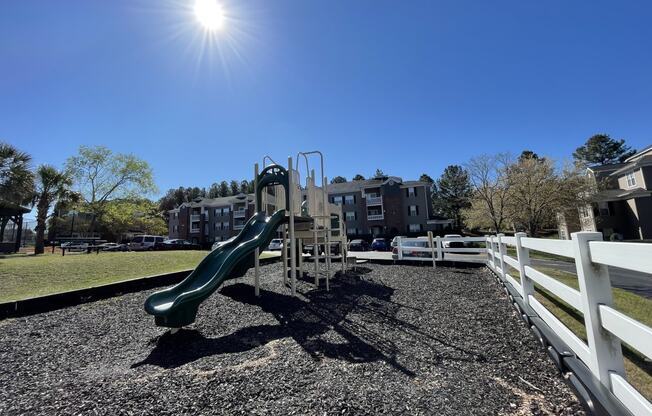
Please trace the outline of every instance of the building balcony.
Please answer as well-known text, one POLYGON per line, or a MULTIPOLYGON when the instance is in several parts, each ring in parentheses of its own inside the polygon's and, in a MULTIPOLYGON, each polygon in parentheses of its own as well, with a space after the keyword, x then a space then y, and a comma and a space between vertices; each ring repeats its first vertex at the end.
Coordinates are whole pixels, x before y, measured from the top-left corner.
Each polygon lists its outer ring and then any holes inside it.
POLYGON ((378 205, 382 205, 382 197, 373 197, 367 196, 366 199, 366 205, 369 206, 378 205))
POLYGON ((384 220, 384 214, 368 214, 367 216, 367 220, 369 221, 384 220))
POLYGON ((192 214, 194 215, 190 215, 190 221, 193 222, 199 222, 201 219, 201 214, 192 214))
POLYGON ((194 233, 197 234, 201 233, 201 228, 191 228, 190 231, 190 233, 194 233))
POLYGON ((234 223, 233 230, 241 230, 243 229, 245 224, 235 224, 234 223))
POLYGON ((233 217, 236 218, 245 218, 246 216, 246 210, 244 209, 240 209, 238 210, 234 210, 233 213, 233 217))

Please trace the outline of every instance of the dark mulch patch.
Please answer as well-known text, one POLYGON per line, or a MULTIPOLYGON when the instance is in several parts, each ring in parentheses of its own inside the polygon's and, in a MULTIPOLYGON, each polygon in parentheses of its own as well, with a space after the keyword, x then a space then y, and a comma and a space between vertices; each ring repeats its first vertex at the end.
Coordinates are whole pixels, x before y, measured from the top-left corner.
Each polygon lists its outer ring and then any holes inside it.
POLYGON ((251 272, 243 279, 230 282, 201 306, 196 325, 173 335, 153 325, 153 319, 141 309, 148 291, 23 318, 0 321, 0 414, 175 414, 184 413, 223 414, 533 414, 579 414, 579 404, 546 356, 517 317, 504 294, 486 270, 372 265, 331 280, 331 291, 313 289, 310 277, 298 282, 299 297, 293 299, 283 285, 279 263, 262 267, 262 298, 254 298, 251 272))

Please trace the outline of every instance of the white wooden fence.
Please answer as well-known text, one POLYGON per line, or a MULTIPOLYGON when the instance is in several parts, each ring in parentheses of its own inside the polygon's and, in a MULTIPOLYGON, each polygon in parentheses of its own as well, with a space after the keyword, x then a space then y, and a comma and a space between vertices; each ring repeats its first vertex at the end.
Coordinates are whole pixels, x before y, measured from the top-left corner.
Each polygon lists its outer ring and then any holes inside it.
POLYGON ((591 372, 632 414, 652 416, 652 404, 635 389, 626 379, 621 346, 621 341, 652 360, 652 328, 614 309, 612 299, 612 289, 609 277, 608 266, 652 274, 652 244, 636 243, 602 242, 602 233, 580 232, 572 234, 572 240, 558 240, 529 238, 523 233, 517 233, 513 238, 500 235, 483 237, 445 238, 431 236, 415 238, 400 238, 393 250, 394 258, 398 260, 429 261, 436 267, 436 261, 476 262, 485 263, 507 285, 511 285, 521 297, 524 304, 531 308, 588 368, 591 372), (530 261, 530 249, 568 258, 575 261, 579 290, 574 289, 534 268, 530 261), (535 297, 535 283, 583 314, 586 329, 587 343, 579 338, 535 297), (507 247, 515 247, 516 258, 507 255, 507 247), (449 247, 451 243, 462 243, 464 247, 449 247))
POLYGON ((523 233, 517 233, 513 238, 500 235, 487 237, 487 264, 505 284, 511 285, 521 296, 525 304, 535 311, 539 316, 589 369, 598 380, 613 393, 633 415, 652 415, 652 404, 645 398, 626 380, 621 345, 621 341, 652 360, 652 329, 613 308, 611 284, 607 265, 639 272, 652 274, 652 244, 636 243, 603 242, 601 233, 580 232, 572 234, 572 240, 556 240, 529 238, 523 233), (530 249, 569 258, 575 260, 579 290, 570 287, 532 267, 529 254, 530 249), (587 343, 577 336, 537 300, 534 295, 535 283, 583 314, 586 329, 587 343), (507 246, 516 247, 516 258, 507 255, 507 246))
POLYGON ((410 238, 400 237, 397 240, 397 245, 394 250, 397 260, 402 260, 425 261, 432 262, 445 260, 450 261, 486 263, 486 251, 487 237, 475 237, 453 238, 433 237, 430 232, 427 237, 410 238), (465 247, 449 247, 456 244, 454 243, 463 244, 465 247))

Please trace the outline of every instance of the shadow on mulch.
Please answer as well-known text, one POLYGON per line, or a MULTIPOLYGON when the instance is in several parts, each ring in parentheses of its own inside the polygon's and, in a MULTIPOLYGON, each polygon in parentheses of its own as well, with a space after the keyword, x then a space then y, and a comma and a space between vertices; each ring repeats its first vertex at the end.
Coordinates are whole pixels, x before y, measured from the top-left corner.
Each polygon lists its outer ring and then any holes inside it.
POLYGON ((411 378, 415 373, 397 361, 397 357, 401 352, 396 344, 387 338, 387 330, 401 331, 432 349, 434 362, 446 359, 458 361, 483 362, 487 360, 482 354, 466 350, 447 341, 422 332, 419 328, 396 317, 398 310, 404 308, 420 311, 420 309, 397 303, 391 300, 394 289, 370 280, 361 279, 360 274, 372 271, 368 268, 357 273, 339 274, 331 280, 330 291, 315 289, 303 294, 309 301, 271 291, 261 290, 261 297, 256 297, 251 286, 239 283, 223 287, 219 293, 238 302, 258 306, 265 312, 272 314, 279 324, 250 326, 218 338, 207 338, 195 330, 181 330, 173 336, 168 332, 153 341, 155 347, 143 361, 133 364, 132 368, 144 365, 153 365, 165 368, 174 368, 207 356, 244 352, 266 344, 274 340, 291 337, 315 360, 325 357, 355 363, 383 361, 411 378), (363 321, 370 320, 383 323, 378 332, 345 318, 354 308, 357 315, 369 315, 363 321), (333 329, 346 343, 335 343, 318 337, 333 329), (451 355, 442 354, 439 349, 442 345, 447 349, 452 349, 456 353, 451 355))

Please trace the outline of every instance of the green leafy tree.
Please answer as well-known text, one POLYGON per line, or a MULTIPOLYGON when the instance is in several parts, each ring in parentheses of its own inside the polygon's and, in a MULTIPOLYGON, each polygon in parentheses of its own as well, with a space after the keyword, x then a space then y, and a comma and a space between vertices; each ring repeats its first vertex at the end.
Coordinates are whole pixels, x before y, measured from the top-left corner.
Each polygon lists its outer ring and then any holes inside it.
POLYGON ((381 178, 386 176, 382 169, 376 169, 374 176, 374 178, 381 178))
POLYGON ((424 182, 426 182, 432 184, 435 182, 433 178, 428 175, 424 173, 420 175, 419 181, 424 182))
POLYGON ((582 166, 591 166, 612 164, 621 162, 635 153, 636 151, 627 146, 623 139, 618 140, 612 139, 608 134, 596 134, 588 139, 584 145, 577 148, 573 154, 575 161, 582 166))
POLYGON ((119 198, 140 197, 156 191, 152 171, 148 163, 130 154, 114 153, 109 149, 103 146, 90 147, 86 146, 80 146, 78 155, 69 158, 66 163, 66 169, 71 175, 77 188, 85 203, 84 211, 94 214, 94 219, 90 230, 94 230, 95 221, 100 220, 105 210, 107 203, 113 199, 119 198))
POLYGON ((226 197, 231 195, 229 185, 226 181, 221 181, 219 185, 219 196, 222 197, 226 197))
POLYGON ((331 179, 331 184, 339 183, 343 183, 347 182, 347 179, 345 177, 341 176, 337 176, 331 179))
MULTIPOLYGON (((14 205, 20 205, 28 203, 33 196, 34 188, 34 176, 30 166, 31 160, 31 156, 24 152, 20 151, 15 147, 9 144, 0 142, 0 203, 6 203, 14 205)), ((5 229, 10 219, 7 215, 0 218, 0 242, 3 241, 5 229)))
POLYGON ((364 176, 360 174, 356 174, 353 178, 352 180, 355 181, 360 181, 365 180, 365 177, 364 176))
POLYGON ((242 193, 246 194, 250 193, 250 188, 249 181, 247 180, 242 180, 240 183, 240 187, 239 192, 242 193))
POLYGON ((34 196, 33 204, 37 206, 37 213, 36 217, 37 223, 35 241, 35 254, 44 254, 44 238, 48 215, 49 210, 53 204, 66 200, 77 199, 77 195, 70 190, 73 182, 68 173, 57 170, 54 166, 42 165, 37 169, 36 176, 36 190, 34 196))
POLYGON ((31 156, 24 152, 9 144, 0 142, 0 200, 17 205, 28 203, 33 193, 34 185, 34 175, 30 168, 31 160, 31 156))
POLYGON ((555 226, 557 213, 573 209, 577 210, 581 206, 587 204, 591 194, 590 183, 580 169, 569 169, 559 172, 552 161, 547 159, 524 158, 509 166, 505 173, 509 191, 507 202, 508 218, 515 227, 526 231, 529 236, 537 237, 544 228, 555 226))
POLYGON ((230 185, 230 193, 231 195, 235 195, 239 194, 240 190, 240 186, 238 182, 235 180, 231 180, 230 185))
POLYGON ((211 198, 216 198, 220 196, 219 184, 217 183, 213 183, 210 187, 208 191, 208 197, 211 198))
POLYGON ((519 157, 519 161, 523 161, 529 159, 540 160, 538 154, 530 150, 524 150, 519 157))
POLYGON ((116 241, 120 241, 122 236, 126 233, 136 231, 147 234, 158 235, 167 235, 168 228, 164 219, 159 209, 159 204, 143 198, 127 199, 119 199, 111 201, 107 204, 105 212, 102 222, 102 229, 107 238, 116 241))
POLYGON ((450 165, 444 171, 440 178, 434 183, 433 190, 433 204, 436 212, 443 216, 454 219, 457 226, 462 228, 463 224, 462 210, 471 207, 471 202, 472 190, 468 172, 460 166, 456 165, 450 165))

